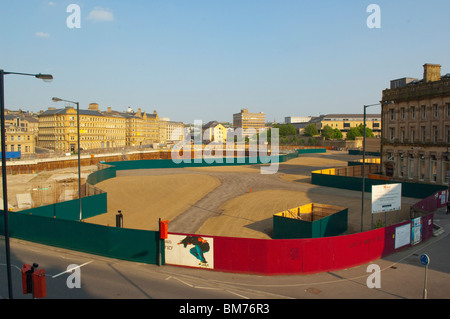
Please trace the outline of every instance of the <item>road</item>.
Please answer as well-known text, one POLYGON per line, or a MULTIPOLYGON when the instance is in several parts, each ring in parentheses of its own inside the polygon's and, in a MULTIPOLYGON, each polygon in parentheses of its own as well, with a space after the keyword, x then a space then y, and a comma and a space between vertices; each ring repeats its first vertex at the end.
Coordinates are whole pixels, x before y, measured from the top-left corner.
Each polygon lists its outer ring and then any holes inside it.
MULTIPOLYGON (((365 265, 338 271, 310 275, 264 276, 224 273, 205 270, 143 264, 113 259, 11 239, 11 255, 14 299, 31 299, 32 295, 22 295, 20 267, 25 263, 31 264, 35 262, 46 271, 47 299, 176 299, 180 300, 193 299, 223 300, 240 299, 352 299, 422 299, 424 284, 424 268, 419 261, 420 254, 427 253, 431 260, 429 268, 427 291, 429 299, 449 298, 450 294, 450 252, 448 248, 450 244, 450 216, 441 211, 436 213, 435 219, 447 232, 426 242, 373 262, 381 268, 381 287, 369 289, 366 284, 370 273, 365 265), (66 272, 69 265, 84 265, 80 269, 81 288, 68 288, 67 281, 74 283, 72 272, 66 272)), ((4 249, 4 240, 0 237, 0 296, 8 298, 4 249)))

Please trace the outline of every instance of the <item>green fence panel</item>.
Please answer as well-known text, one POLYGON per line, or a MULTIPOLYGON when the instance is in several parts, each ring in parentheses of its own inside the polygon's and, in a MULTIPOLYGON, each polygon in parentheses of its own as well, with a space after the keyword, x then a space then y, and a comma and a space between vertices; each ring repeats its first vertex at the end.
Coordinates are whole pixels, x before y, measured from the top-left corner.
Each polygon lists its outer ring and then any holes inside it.
POLYGON ((221 166, 247 165, 258 164, 266 164, 283 162, 291 158, 289 154, 283 154, 285 155, 280 155, 253 157, 221 158, 223 159, 218 160, 214 158, 207 159, 207 158, 196 159, 192 158, 185 161, 177 162, 171 159, 158 159, 146 160, 124 161, 108 162, 104 164, 114 166, 118 170, 154 169, 161 168, 173 168, 196 167, 221 166))
MULTIPOLYGON (((365 192, 371 192, 373 185, 380 185, 398 183, 402 183, 402 197, 425 198, 439 191, 446 190, 447 186, 440 185, 421 183, 415 183, 403 181, 383 180, 365 178, 365 192)), ((331 175, 326 174, 312 173, 311 176, 311 183, 317 185, 351 190, 360 191, 362 190, 362 177, 355 177, 331 175)))
POLYGON ((274 215, 273 218, 273 239, 290 239, 315 238, 337 236, 346 231, 348 226, 348 210, 347 208, 340 211, 320 219, 313 221, 309 221, 298 219, 285 217, 274 215))
POLYGON ((343 210, 326 217, 319 220, 320 222, 320 237, 325 237, 336 236, 341 234, 348 230, 348 210, 347 208, 343 210))
MULTIPOLYGON (((75 221, 51 218, 20 213, 9 212, 9 233, 11 238, 16 238, 62 248, 114 258, 138 262, 154 264, 158 263, 158 244, 162 255, 162 263, 164 263, 164 251, 163 246, 159 238, 159 232, 118 228, 98 225, 75 221)), ((3 211, 0 211, 0 233, 4 236, 4 218, 3 211)))
POLYGON ((297 152, 299 154, 303 154, 320 153, 326 153, 326 148, 307 148, 303 149, 298 149, 297 152))
MULTIPOLYGON (((351 155, 363 155, 363 151, 358 149, 354 149, 352 150, 348 150, 348 154, 351 155)), ((381 156, 381 153, 379 152, 373 152, 367 151, 366 150, 365 155, 370 156, 381 156)))
POLYGON ((53 204, 49 205, 41 206, 38 207, 20 211, 18 213, 24 214, 41 216, 46 217, 55 217, 55 205, 53 204))
POLYGON ((108 179, 116 177, 116 168, 114 167, 110 167, 102 169, 90 174, 87 179, 87 183, 91 185, 94 185, 108 179))
MULTIPOLYGON (((20 211, 21 214, 33 215, 45 217, 50 217, 67 220, 79 220, 80 215, 79 212, 79 202, 78 198, 73 200, 67 201, 20 211)), ((82 198, 82 219, 93 217, 107 212, 107 193, 103 193, 82 198)))

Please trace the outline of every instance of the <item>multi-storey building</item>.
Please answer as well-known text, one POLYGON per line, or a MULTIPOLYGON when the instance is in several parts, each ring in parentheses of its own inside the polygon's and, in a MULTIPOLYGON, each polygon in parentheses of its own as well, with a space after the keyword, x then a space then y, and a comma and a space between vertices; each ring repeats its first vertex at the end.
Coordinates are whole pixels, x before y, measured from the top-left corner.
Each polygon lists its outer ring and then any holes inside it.
POLYGON ((385 104, 382 108, 382 169, 383 173, 394 178, 443 184, 449 184, 450 178, 450 74, 441 77, 441 66, 434 64, 424 64, 423 80, 405 78, 391 81, 391 87, 382 92, 382 101, 391 101, 391 104, 385 104))
POLYGON ((18 153, 18 150, 22 154, 31 154, 35 152, 35 147, 37 143, 38 124, 38 120, 29 113, 25 113, 20 110, 17 112, 8 111, 5 115, 5 123, 8 128, 6 131, 7 137, 6 139, 9 144, 9 149, 14 148, 18 153))
POLYGON ((159 118, 157 112, 149 113, 144 112, 139 108, 137 112, 135 112, 129 107, 126 112, 122 112, 112 111, 110 107, 108 107, 108 111, 102 113, 106 115, 111 115, 125 119, 125 146, 138 146, 151 145, 155 143, 159 143, 159 118))
POLYGON ((285 124, 303 123, 310 122, 312 118, 311 116, 305 117, 299 117, 287 116, 289 117, 285 117, 285 124))
MULTIPOLYGON (((80 148, 85 150, 121 147, 125 146, 125 120, 122 116, 117 116, 113 114, 109 115, 102 114, 98 109, 98 104, 91 103, 88 110, 79 110, 80 120, 80 148)), ((39 115, 38 146, 58 151, 71 152, 77 150, 77 110, 72 107, 67 107, 63 109, 50 108, 39 115)))
MULTIPOLYGON (((364 114, 329 114, 327 115, 322 115, 318 117, 311 119, 311 123, 315 123, 315 124, 320 134, 324 127, 328 125, 333 129, 339 129, 342 133, 344 138, 346 138, 347 134, 350 129, 364 124, 364 114)), ((366 127, 371 129, 375 137, 381 137, 381 114, 366 114, 366 127)))
POLYGON ((172 142, 176 142, 184 140, 184 124, 181 122, 171 121, 167 121, 165 126, 166 132, 166 137, 167 141, 172 142))
MULTIPOLYGON (((144 112, 139 108, 136 113, 130 108, 125 112, 112 111, 110 107, 104 112, 100 112, 98 104, 92 102, 87 110, 79 110, 80 118, 80 147, 85 150, 100 149, 108 149, 127 146, 147 146, 162 142, 160 132, 161 128, 159 118, 157 112, 149 113, 144 112)), ((57 151, 72 152, 77 149, 77 111, 72 107, 67 107, 63 109, 50 108, 39 115, 39 146, 57 151)), ((162 127, 166 130, 175 126, 179 126, 179 123, 173 122, 168 122, 162 127)), ((164 132, 164 138, 168 132, 164 132)), ((162 141, 165 145, 166 140, 162 141)))
POLYGON ((240 113, 233 114, 233 129, 242 128, 243 130, 248 129, 254 129, 258 131, 265 128, 265 115, 263 112, 257 113, 250 113, 249 114, 248 109, 242 109, 240 113))
POLYGON ((226 143, 227 134, 227 131, 225 127, 221 124, 216 121, 211 121, 202 126, 202 138, 204 142, 226 143))
POLYGON ((27 154, 31 154, 35 152, 35 137, 33 132, 27 130, 23 127, 15 125, 5 123, 5 140, 6 152, 20 152, 21 155, 27 154))

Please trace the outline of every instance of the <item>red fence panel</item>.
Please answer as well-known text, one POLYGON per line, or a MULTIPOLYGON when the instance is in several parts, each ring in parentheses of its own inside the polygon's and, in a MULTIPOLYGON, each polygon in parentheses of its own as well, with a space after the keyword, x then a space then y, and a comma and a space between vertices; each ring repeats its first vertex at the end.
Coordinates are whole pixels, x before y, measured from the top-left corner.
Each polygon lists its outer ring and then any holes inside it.
MULTIPOLYGON (((308 274, 331 271, 353 267, 371 262, 411 246, 410 242, 396 249, 395 244, 396 228, 412 223, 408 221, 395 225, 355 234, 331 237, 304 239, 260 239, 225 237, 207 236, 214 238, 214 270, 218 271, 268 275, 291 274, 308 274)), ((432 237, 433 231, 433 213, 422 217, 422 242, 432 237)))

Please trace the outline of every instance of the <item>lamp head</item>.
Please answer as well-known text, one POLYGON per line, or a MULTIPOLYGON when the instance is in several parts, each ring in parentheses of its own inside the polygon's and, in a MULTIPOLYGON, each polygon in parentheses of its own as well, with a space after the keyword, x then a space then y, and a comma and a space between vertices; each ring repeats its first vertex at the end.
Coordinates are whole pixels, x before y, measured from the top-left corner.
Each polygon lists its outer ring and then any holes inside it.
POLYGON ((38 73, 40 74, 35 75, 36 78, 41 79, 45 82, 51 82, 53 80, 53 76, 49 74, 44 74, 38 73))
POLYGON ((52 100, 54 102, 58 102, 62 101, 62 99, 55 97, 53 97, 52 100))

